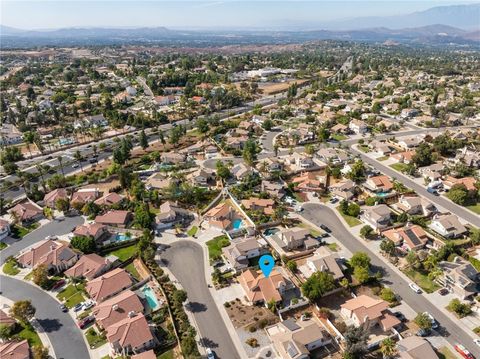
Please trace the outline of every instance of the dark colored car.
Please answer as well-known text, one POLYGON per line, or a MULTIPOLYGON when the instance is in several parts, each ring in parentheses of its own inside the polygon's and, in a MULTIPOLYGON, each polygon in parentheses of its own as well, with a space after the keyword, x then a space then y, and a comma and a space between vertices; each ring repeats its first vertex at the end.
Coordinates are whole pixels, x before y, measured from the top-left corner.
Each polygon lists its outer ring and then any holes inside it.
POLYGON ((448 289, 444 288, 442 288, 438 291, 439 293, 439 294, 443 296, 448 294, 449 293, 448 289))
POLYGON ((58 280, 56 283, 54 283, 51 289, 54 290, 52 289, 57 289, 63 286, 64 284, 65 286, 66 281, 63 279, 58 280))
POLYGON ((68 308, 63 304, 62 303, 59 307, 59 309, 63 312, 68 312, 68 308))
POLYGON ((430 335, 431 333, 431 331, 430 330, 420 329, 416 334, 417 336, 422 337, 426 337, 430 335))
POLYGON ((331 232, 330 228, 325 225, 326 224, 321 224, 320 227, 322 229, 326 232, 328 233, 332 233, 331 232))
POLYGON ((401 321, 403 322, 407 320, 406 319, 403 313, 399 312, 394 312, 393 314, 401 321))
POLYGON ((91 323, 93 323, 95 321, 95 317, 93 316, 89 316, 83 319, 78 322, 78 325, 80 329, 83 329, 91 323))

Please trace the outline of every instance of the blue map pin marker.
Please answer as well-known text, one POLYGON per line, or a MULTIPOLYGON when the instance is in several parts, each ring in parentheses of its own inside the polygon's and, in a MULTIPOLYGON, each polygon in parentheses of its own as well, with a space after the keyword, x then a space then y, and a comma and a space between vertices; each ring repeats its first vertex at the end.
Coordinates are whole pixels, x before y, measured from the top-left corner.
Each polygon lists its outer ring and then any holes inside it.
POLYGON ((270 255, 266 254, 266 255, 261 256, 259 260, 259 265, 265 277, 268 278, 271 273, 273 268, 275 264, 274 258, 270 255))

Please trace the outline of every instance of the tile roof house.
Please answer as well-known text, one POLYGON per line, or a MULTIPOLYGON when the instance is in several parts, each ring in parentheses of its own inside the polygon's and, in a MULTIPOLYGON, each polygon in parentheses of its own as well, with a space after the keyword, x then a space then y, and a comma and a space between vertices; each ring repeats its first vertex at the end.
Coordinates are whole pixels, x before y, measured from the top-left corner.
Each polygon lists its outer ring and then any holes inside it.
POLYGON ((458 256, 451 262, 443 261, 439 263, 439 267, 443 270, 443 274, 439 281, 448 289, 462 299, 466 299, 475 295, 480 292, 480 275, 470 262, 458 256))
POLYGON ((249 263, 249 259, 253 258, 258 257, 262 254, 263 248, 261 244, 253 237, 247 237, 245 238, 236 238, 232 240, 229 246, 222 248, 222 252, 224 256, 228 261, 235 271, 240 271, 247 268, 249 263))
POLYGON ((364 186, 371 191, 376 193, 380 192, 384 193, 389 192, 393 189, 393 184, 389 178, 390 177, 383 175, 379 175, 381 176, 376 176, 370 177, 365 181, 364 186))
POLYGON ((185 163, 186 159, 186 155, 175 152, 165 152, 161 154, 161 159, 162 163, 175 165, 176 164, 185 163))
POLYGON ((153 349, 151 350, 150 350, 143 352, 139 354, 134 354, 136 355, 131 356, 131 359, 156 359, 157 357, 153 349))
POLYGON ((309 229, 297 227, 293 227, 288 229, 284 229, 272 235, 271 239, 284 250, 292 250, 300 248, 311 249, 317 247, 319 244, 319 242, 311 236, 309 229))
POLYGON ((267 278, 262 274, 249 268, 238 277, 239 282, 244 290, 249 302, 253 304, 262 303, 266 304, 272 300, 279 303, 282 299, 282 294, 293 286, 289 280, 284 277, 281 273, 274 269, 267 278))
POLYGON ((106 258, 102 257, 94 253, 86 254, 80 257, 78 261, 64 273, 66 276, 78 278, 86 278, 87 280, 91 280, 106 272, 106 271, 110 269, 112 263, 106 258))
POLYGON ((441 235, 446 238, 456 238, 460 237, 466 233, 467 233, 466 227, 460 223, 458 217, 453 214, 447 214, 443 215, 434 215, 432 222, 429 227, 437 233, 441 235))
POLYGON ((365 295, 361 295, 349 300, 341 305, 341 314, 348 320, 352 320, 356 327, 364 325, 365 329, 378 325, 386 332, 391 329, 402 322, 392 314, 389 309, 389 303, 381 299, 376 299, 365 295))
POLYGON ((334 196, 347 200, 349 200, 355 196, 356 190, 356 185, 353 181, 349 180, 344 180, 331 185, 330 185, 329 189, 333 196, 334 196))
POLYGON ((25 339, 21 341, 7 341, 1 344, 0 345, 0 357, 6 359, 31 359, 30 352, 28 341, 25 339))
POLYGON ((95 317, 97 325, 101 328, 105 329, 114 324, 128 317, 129 313, 144 313, 144 306, 138 296, 132 290, 126 290, 121 293, 107 300, 98 304, 93 308, 92 313, 95 317))
POLYGON ((358 134, 363 134, 367 132, 368 132, 368 128, 367 124, 363 121, 355 119, 354 119, 350 121, 349 125, 349 129, 355 133, 358 134))
POLYGON ((73 193, 71 199, 71 204, 79 203, 80 204, 84 203, 93 202, 99 197, 99 193, 98 189, 86 188, 88 189, 81 189, 73 193))
POLYGON ((29 223, 33 222, 43 217, 43 209, 34 202, 28 200, 28 201, 16 205, 8 212, 13 216, 22 224, 29 223))
POLYGON ((90 223, 92 224, 87 224, 81 225, 76 227, 73 233, 76 236, 81 236, 85 237, 89 236, 93 237, 96 241, 99 241, 104 235, 108 234, 108 228, 104 224, 98 223, 90 223))
POLYGON ((207 221, 210 226, 221 229, 227 229, 232 225, 232 221, 235 213, 228 203, 223 202, 210 209, 204 216, 204 220, 207 221))
POLYGON ((215 184, 215 173, 212 171, 208 171, 202 168, 200 168, 193 172, 190 176, 191 180, 194 185, 205 187, 212 186, 216 185, 215 184))
POLYGON ((364 212, 360 217, 361 220, 372 227, 375 230, 381 230, 387 228, 390 224, 391 216, 391 212, 387 205, 382 204, 374 206, 365 208, 364 212))
POLYGON ((271 199, 264 199, 251 197, 251 198, 244 200, 241 201, 242 206, 246 208, 244 209, 255 211, 260 211, 267 215, 271 215, 274 214, 274 208, 275 202, 271 199))
POLYGON ((239 163, 239 164, 234 165, 231 170, 232 175, 238 180, 241 180, 249 175, 253 173, 252 169, 244 164, 243 163, 239 163))
POLYGON ((192 213, 180 207, 175 203, 171 201, 166 201, 160 206, 158 214, 156 216, 155 220, 157 231, 167 228, 169 228, 177 224, 187 225, 193 218, 192 213))
POLYGON ((151 332, 147 321, 143 314, 131 314, 124 319, 110 326, 106 330, 106 336, 114 353, 124 355, 134 353, 132 354, 137 354, 152 348, 155 344, 155 340, 151 332))
POLYGON ((3 325, 9 327, 15 324, 16 322, 16 320, 12 317, 0 309, 0 325, 3 325))
POLYGON ((477 180, 473 177, 455 178, 451 176, 447 176, 443 181, 443 185, 445 189, 451 189, 453 186, 458 185, 464 185, 467 190, 470 191, 476 192, 478 190, 476 186, 477 180))
POLYGON ((396 207, 400 210, 408 214, 413 215, 417 215, 430 216, 437 212, 437 209, 435 205, 427 199, 422 197, 414 196, 407 196, 403 195, 398 199, 398 203, 396 203, 396 207))
POLYGON ((45 206, 49 207, 50 208, 55 208, 57 200, 62 199, 67 199, 68 201, 69 197, 67 191, 65 188, 58 188, 46 194, 45 195, 43 201, 45 206))
POLYGON ((295 320, 290 318, 274 325, 264 328, 280 358, 303 359, 310 358, 310 352, 331 343, 332 339, 328 333, 316 319, 302 320, 295 320))
POLYGON ((261 191, 267 193, 272 197, 280 199, 285 195, 285 189, 284 189, 282 184, 275 182, 264 180, 262 180, 261 185, 261 191))
POLYGON ((428 341, 420 337, 416 336, 410 336, 402 339, 397 342, 398 358, 401 359, 435 359, 439 358, 438 356, 428 341))
POLYGON ((29 268, 34 268, 40 265, 46 265, 49 270, 58 273, 63 271, 71 267, 77 262, 79 255, 71 249, 70 249, 68 245, 60 241, 44 240, 37 243, 19 254, 17 258, 18 262, 22 267, 29 268))
POLYGON ((390 155, 390 158, 396 160, 396 162, 401 163, 408 164, 412 162, 413 156, 414 156, 416 152, 414 151, 405 151, 396 153, 390 155))
POLYGON ((109 207, 116 204, 120 203, 124 198, 124 197, 114 192, 112 192, 106 194, 94 201, 94 203, 100 206, 104 206, 109 207))
POLYGON ((133 281, 128 273, 123 269, 117 268, 98 277, 88 282, 85 289, 91 298, 97 302, 101 302, 111 297, 128 288, 135 283, 133 281))
POLYGON ((127 227, 129 223, 133 220, 133 215, 131 212, 123 210, 111 210, 106 213, 102 215, 98 215, 95 219, 95 222, 98 223, 109 226, 113 226, 123 228, 127 227))
POLYGON ((313 256, 307 258, 305 264, 299 268, 304 277, 308 278, 316 272, 326 272, 331 274, 335 280, 341 280, 344 276, 341 266, 339 264, 339 259, 338 255, 330 250, 326 247, 322 246, 315 251, 313 256))
POLYGON ((383 236, 393 241, 396 246, 401 246, 408 250, 418 250, 424 248, 427 243, 429 239, 425 230, 421 227, 417 225, 411 225, 407 224, 405 227, 395 228, 382 232, 383 236))
POLYGON ((292 179, 292 181, 295 185, 295 190, 304 192, 317 191, 325 191, 326 186, 327 176, 318 176, 311 172, 303 174, 292 179))

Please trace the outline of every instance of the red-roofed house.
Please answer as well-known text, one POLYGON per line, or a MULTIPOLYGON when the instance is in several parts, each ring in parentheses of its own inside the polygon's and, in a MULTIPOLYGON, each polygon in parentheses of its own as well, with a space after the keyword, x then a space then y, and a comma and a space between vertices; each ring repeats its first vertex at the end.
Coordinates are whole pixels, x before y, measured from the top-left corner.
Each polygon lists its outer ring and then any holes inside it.
POLYGON ((20 341, 8 341, 0 345, 0 357, 3 359, 30 359, 30 352, 28 343, 26 339, 20 341))
POLYGON ((120 195, 114 192, 109 193, 103 196, 94 201, 94 203, 100 206, 106 206, 110 207, 111 206, 119 203, 123 200, 123 196, 120 195))
POLYGON ((103 302, 96 305, 93 309, 92 314, 95 316, 97 325, 101 328, 104 329, 128 317, 128 313, 143 313, 144 307, 138 296, 132 290, 126 290, 121 293, 103 302))
POLYGON ((100 223, 91 223, 93 224, 88 224, 77 226, 73 232, 74 236, 81 236, 85 237, 89 236, 93 237, 96 241, 99 241, 104 235, 108 234, 108 228, 104 225, 100 223))
POLYGON ((72 267, 65 271, 64 275, 77 278, 85 278, 91 280, 106 272, 110 268, 112 263, 107 259, 100 256, 94 253, 81 256, 79 260, 72 267))
POLYGON ((18 262, 22 267, 29 268, 34 268, 42 264, 47 266, 48 270, 57 273, 61 272, 71 267, 77 262, 79 255, 71 249, 70 249, 68 245, 60 241, 44 240, 23 251, 17 258, 18 262))
POLYGON ((222 229, 226 229, 231 226, 233 218, 235 213, 228 203, 223 203, 219 204, 208 211, 204 216, 204 220, 208 222, 210 226, 222 229))
POLYGON ((131 356, 131 359, 156 359, 157 357, 153 349, 152 350, 146 351, 142 353, 131 356))
POLYGON ((43 200, 45 205, 46 206, 50 208, 55 208, 56 206, 56 202, 60 199, 64 199, 68 200, 69 197, 66 189, 64 188, 59 188, 50 192, 45 195, 43 200))
POLYGON ((105 215, 100 215, 95 218, 95 222, 100 224, 124 228, 130 223, 133 218, 133 214, 131 212, 122 210, 111 210, 104 214, 105 215))
POLYGON ((98 189, 94 189, 90 188, 91 189, 81 189, 73 193, 71 199, 71 203, 72 205, 76 203, 82 204, 84 203, 93 202, 99 197, 99 193, 98 189))
POLYGON ((260 211, 267 215, 272 215, 274 212, 274 208, 275 202, 271 199, 267 199, 253 198, 254 197, 245 200, 242 200, 241 203, 245 208, 245 209, 255 211, 260 211))
POLYGON ((424 248, 429 239, 424 229, 417 225, 407 225, 400 228, 395 228, 382 232, 382 235, 391 240, 398 246, 402 246, 409 250, 418 250, 424 248))
POLYGON ((245 271, 238 277, 239 281, 243 288, 249 301, 253 304, 264 302, 266 304, 272 300, 279 303, 282 299, 282 294, 293 286, 290 281, 277 271, 273 270, 267 278, 262 274, 253 270, 249 269, 245 271))
POLYGON ((31 223, 43 217, 43 209, 35 203, 31 201, 20 203, 15 206, 10 210, 10 214, 17 220, 22 224, 26 224, 31 223))
POLYGON ((97 302, 101 302, 111 297, 132 286, 134 282, 128 273, 123 269, 117 268, 98 277, 87 283, 85 290, 93 300, 97 302))
POLYGON ((107 328, 106 331, 107 338, 114 353, 117 354, 124 355, 133 353, 136 354, 152 348, 155 344, 155 340, 151 332, 147 321, 143 314, 132 315, 126 318, 107 328))

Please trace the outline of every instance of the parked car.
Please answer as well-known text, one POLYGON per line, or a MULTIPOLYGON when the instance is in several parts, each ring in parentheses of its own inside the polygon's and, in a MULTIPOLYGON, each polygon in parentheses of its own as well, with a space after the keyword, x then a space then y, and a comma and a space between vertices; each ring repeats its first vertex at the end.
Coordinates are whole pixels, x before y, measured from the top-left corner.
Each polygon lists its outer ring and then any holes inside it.
POLYGON ((436 196, 439 196, 439 194, 437 190, 431 187, 428 187, 427 190, 427 192, 432 194, 436 196))
POLYGON ((74 169, 79 167, 79 164, 77 163, 73 163, 72 165, 72 169, 73 167, 74 169))
POLYGON ((421 294, 422 292, 420 288, 414 283, 410 283, 409 286, 412 290, 418 294, 421 294))
POLYGON ((65 286, 66 281, 63 279, 58 280, 56 283, 55 282, 51 288, 52 290, 57 289, 63 286, 64 284, 65 286))
POLYGON ((396 311, 398 312, 395 312, 393 313, 395 317, 396 317, 401 321, 403 322, 406 321, 406 318, 403 313, 396 311))
POLYGON ((86 310, 87 310, 94 306, 95 303, 92 301, 87 301, 83 303, 83 309, 86 310))
POLYGON ((60 306, 59 304, 59 309, 63 312, 68 312, 68 308, 63 304, 61 304, 60 306))
POLYGON ((334 197, 332 198, 328 201, 332 204, 334 204, 338 202, 339 201, 337 197, 334 197))
POLYGON ((78 304, 73 307, 73 311, 76 312, 80 311, 80 309, 81 311, 83 307, 83 303, 80 303, 78 304))
POLYGON ((432 329, 437 329, 439 326, 439 324, 433 316, 428 312, 424 312, 424 314, 428 316, 430 318, 432 325, 432 329))
POLYGON ((438 293, 443 296, 448 294, 449 292, 447 288, 442 288, 438 290, 438 293))
POLYGON ((207 359, 215 359, 215 353, 209 348, 207 348, 206 351, 207 355, 207 359))
POLYGON ((326 224, 321 224, 320 227, 322 229, 326 232, 328 233, 332 233, 331 232, 330 228, 325 225, 326 224))
POLYGON ((95 317, 92 315, 83 319, 78 322, 78 325, 80 329, 83 329, 91 323, 93 323, 95 321, 95 317))
POLYGON ((424 329, 420 329, 416 334, 417 336, 422 337, 426 337, 430 335, 432 331, 424 329))
POLYGON ((458 344, 454 346, 455 349, 463 358, 468 359, 475 359, 473 355, 462 345, 460 344, 458 344))
POLYGON ((475 339, 473 340, 476 345, 479 346, 480 346, 480 339, 475 339))

